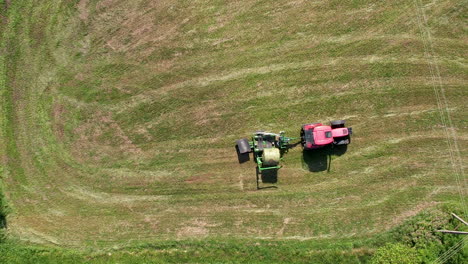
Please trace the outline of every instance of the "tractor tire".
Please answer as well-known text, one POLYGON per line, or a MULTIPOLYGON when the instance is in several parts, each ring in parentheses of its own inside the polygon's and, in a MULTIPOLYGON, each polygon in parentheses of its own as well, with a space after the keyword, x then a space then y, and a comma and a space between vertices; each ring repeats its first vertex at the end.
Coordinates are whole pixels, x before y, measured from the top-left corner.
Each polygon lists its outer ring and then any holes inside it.
POLYGON ((331 121, 330 124, 332 128, 338 128, 345 127, 345 120, 333 120, 335 121, 331 121))
POLYGON ((348 134, 348 136, 338 138, 334 140, 333 144, 337 146, 343 145, 347 145, 351 143, 351 139, 348 134))
POLYGON ((305 134, 304 129, 301 129, 300 135, 301 143, 302 148, 304 148, 305 144, 305 134))
POLYGON ((236 143, 238 149, 240 154, 248 153, 251 152, 251 148, 248 140, 244 138, 243 139, 237 140, 236 143))

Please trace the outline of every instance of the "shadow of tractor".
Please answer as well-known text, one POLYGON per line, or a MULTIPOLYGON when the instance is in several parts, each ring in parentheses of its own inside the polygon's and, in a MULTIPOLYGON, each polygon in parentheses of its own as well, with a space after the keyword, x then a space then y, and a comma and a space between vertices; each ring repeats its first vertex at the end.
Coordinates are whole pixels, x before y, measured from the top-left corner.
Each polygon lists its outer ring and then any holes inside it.
POLYGON ((303 150, 303 154, 302 158, 303 162, 303 168, 312 172, 318 172, 327 170, 329 173, 331 166, 332 156, 341 156, 347 152, 347 145, 343 145, 335 146, 326 146, 322 148, 311 150, 303 150))

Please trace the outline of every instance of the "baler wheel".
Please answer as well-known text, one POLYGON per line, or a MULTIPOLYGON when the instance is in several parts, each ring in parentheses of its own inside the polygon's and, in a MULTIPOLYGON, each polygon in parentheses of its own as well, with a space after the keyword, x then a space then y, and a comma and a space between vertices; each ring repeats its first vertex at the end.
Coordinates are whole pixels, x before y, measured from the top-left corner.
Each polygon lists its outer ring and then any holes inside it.
POLYGON ((244 138, 236 141, 236 150, 238 158, 239 163, 243 163, 249 161, 250 159, 249 153, 251 150, 248 140, 244 138))
POLYGON ((248 140, 244 138, 243 139, 237 140, 236 143, 237 146, 240 154, 243 154, 251 152, 251 148, 248 140))

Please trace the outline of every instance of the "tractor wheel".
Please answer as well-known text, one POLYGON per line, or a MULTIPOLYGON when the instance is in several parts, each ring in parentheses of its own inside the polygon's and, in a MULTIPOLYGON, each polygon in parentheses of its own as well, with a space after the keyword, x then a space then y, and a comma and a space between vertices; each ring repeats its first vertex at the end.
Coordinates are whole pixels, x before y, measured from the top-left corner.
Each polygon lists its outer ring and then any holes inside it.
POLYGON ((301 144, 304 149, 305 143, 305 134, 304 129, 301 129, 300 136, 301 140, 301 144))
POLYGON ((251 148, 248 140, 244 138, 243 139, 237 140, 236 143, 238 149, 240 154, 249 153, 251 150, 251 148))
POLYGON ((335 121, 331 121, 330 124, 332 128, 336 128, 345 127, 345 120, 333 120, 335 121))

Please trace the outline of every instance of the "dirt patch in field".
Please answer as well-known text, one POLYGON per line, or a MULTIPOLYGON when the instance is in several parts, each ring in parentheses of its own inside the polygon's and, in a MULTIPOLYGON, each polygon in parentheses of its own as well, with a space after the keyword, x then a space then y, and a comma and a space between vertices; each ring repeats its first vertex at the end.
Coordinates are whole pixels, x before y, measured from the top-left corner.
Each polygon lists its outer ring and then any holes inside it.
POLYGON ((142 59, 149 55, 165 42, 172 39, 178 35, 178 29, 182 24, 178 21, 162 15, 166 12, 172 12, 177 9, 175 1, 147 1, 143 3, 123 1, 108 0, 100 2, 96 6, 97 14, 93 18, 93 28, 97 28, 102 29, 96 34, 103 40, 103 44, 115 52, 127 52, 132 51, 133 57, 142 59), (118 10, 109 17, 108 9, 118 10), (112 34, 107 34, 107 32, 112 32, 112 34))
POLYGON ((284 233, 284 231, 287 225, 291 222, 292 218, 288 217, 286 218, 284 218, 282 227, 280 229, 277 233, 278 236, 282 236, 284 233))
POLYGON ((181 238, 184 237, 192 237, 207 236, 209 233, 209 227, 215 227, 219 225, 215 224, 211 224, 205 220, 197 218, 193 220, 188 223, 177 232, 177 237, 181 238))
POLYGON ((116 1, 117 0, 102 0, 104 1, 99 2, 96 7, 98 9, 104 9, 112 6, 115 5, 116 1))
POLYGON ((61 104, 55 104, 53 108, 53 129, 57 137, 61 140, 63 140, 64 136, 64 115, 66 111, 64 106, 61 104))
POLYGON ((207 236, 209 232, 208 229, 207 229, 203 227, 195 227, 191 226, 189 227, 185 227, 181 229, 177 232, 177 236, 180 237, 188 237, 203 236, 207 236))
POLYGON ((146 215, 143 221, 147 224, 149 225, 152 230, 157 231, 159 228, 160 222, 156 216, 154 216, 146 215))
POLYGON ((137 146, 133 142, 126 134, 117 122, 112 117, 110 113, 101 112, 99 111, 91 118, 73 130, 77 138, 73 144, 72 153, 81 160, 86 159, 84 160, 90 159, 95 161, 99 161, 105 158, 116 158, 128 155, 142 154, 142 150, 137 146))
POLYGON ((90 0, 80 0, 80 1, 77 5, 77 6, 79 13, 79 18, 83 21, 87 21, 88 19, 89 13, 87 8, 89 1, 90 0))
POLYGON ((212 177, 214 177, 214 175, 213 173, 209 173, 207 174, 202 174, 194 175, 190 177, 185 180, 186 183, 195 183, 208 182, 212 181, 212 177))
POLYGON ((205 125, 211 122, 212 121, 216 121, 220 119, 221 114, 218 108, 218 107, 214 101, 208 101, 205 103, 200 104, 201 106, 193 110, 193 113, 195 124, 200 126, 205 125))

